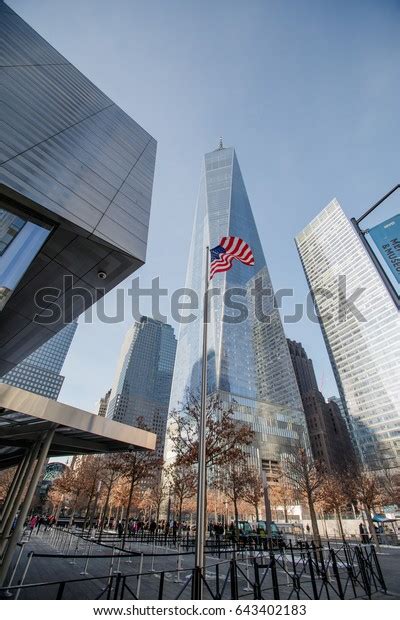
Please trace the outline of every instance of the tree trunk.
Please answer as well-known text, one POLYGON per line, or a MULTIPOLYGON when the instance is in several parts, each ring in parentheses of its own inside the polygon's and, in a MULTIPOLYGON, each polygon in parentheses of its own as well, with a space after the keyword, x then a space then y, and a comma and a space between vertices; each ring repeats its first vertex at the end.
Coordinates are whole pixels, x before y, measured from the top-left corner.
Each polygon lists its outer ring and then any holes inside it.
POLYGON ((85 514, 84 520, 83 529, 85 529, 86 523, 88 519, 90 510, 91 503, 94 495, 96 482, 96 478, 94 478, 93 485, 92 485, 88 501, 85 514))
POLYGON ((365 504, 364 505, 364 510, 366 514, 369 530, 371 538, 376 547, 379 548, 379 542, 374 525, 372 520, 370 508, 365 504))
POLYGON ((258 503, 255 503, 254 507, 255 507, 256 522, 258 522, 260 520, 259 517, 259 512, 258 503))
POLYGON ((285 524, 286 523, 288 523, 288 518, 287 505, 285 500, 283 503, 284 513, 285 524))
POLYGON ((235 526, 238 530, 239 526, 238 524, 239 522, 239 517, 238 510, 237 499, 235 496, 233 499, 234 510, 235 520, 235 526))
POLYGON ((344 542, 345 539, 345 536, 341 517, 340 512, 338 509, 335 509, 336 517, 339 528, 340 534, 344 542))
POLYGON ((101 523, 99 535, 99 542, 101 542, 101 539, 104 527, 104 522, 106 518, 108 507, 109 500, 111 492, 111 485, 110 485, 107 490, 106 502, 105 503, 101 520, 101 523))
POLYGON ((317 546, 321 546, 321 539, 318 527, 317 519, 313 501, 312 497, 310 492, 307 492, 307 496, 309 508, 310 515, 312 526, 314 541, 317 546))
POLYGON ((79 490, 76 494, 75 499, 72 506, 71 513, 69 520, 68 527, 71 527, 73 522, 75 511, 79 495, 81 495, 80 494, 79 490))
POLYGON ((183 499, 182 496, 179 500, 179 504, 178 519, 178 525, 179 529, 181 529, 182 511, 183 499))
POLYGON ((126 517, 125 524, 123 532, 122 545, 122 549, 124 549, 126 540, 126 538, 128 531, 130 512, 131 503, 133 494, 134 484, 134 479, 133 475, 132 475, 129 493, 129 497, 126 508, 126 517))

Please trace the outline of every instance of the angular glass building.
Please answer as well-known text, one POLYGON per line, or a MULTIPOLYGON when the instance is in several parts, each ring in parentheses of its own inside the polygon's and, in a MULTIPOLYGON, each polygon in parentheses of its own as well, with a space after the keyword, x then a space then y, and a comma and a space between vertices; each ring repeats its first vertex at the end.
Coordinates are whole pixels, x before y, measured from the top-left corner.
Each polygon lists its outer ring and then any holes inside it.
POLYGON ((344 409, 365 463, 372 468, 400 466, 400 315, 388 291, 353 227, 335 198, 296 238, 296 243, 310 289, 313 294, 318 311, 320 324, 336 379, 344 409), (359 313, 345 310, 345 303, 353 294, 357 295, 354 302, 359 313))
MULTIPOLYGON (((187 272, 186 287, 195 291, 201 303, 204 293, 204 276, 207 247, 218 246, 222 236, 238 236, 248 243, 254 255, 255 265, 250 267, 235 261, 230 271, 216 274, 211 282, 210 321, 208 332, 208 393, 217 393, 235 409, 238 418, 250 422, 258 434, 257 445, 266 469, 276 466, 295 440, 307 442, 307 434, 302 404, 279 312, 274 305, 272 285, 238 161, 233 148, 224 148, 221 143, 220 148, 205 155, 202 172, 187 272), (231 298, 244 304, 248 317, 238 321, 238 312, 223 300, 224 293, 237 288, 237 297, 231 298), (267 292, 261 298, 262 288, 267 292)), ((201 380, 202 344, 202 311, 195 321, 182 325, 180 330, 171 397, 170 409, 178 408, 187 398, 188 393, 198 394, 201 380)))
POLYGON ((145 262, 156 150, 156 141, 106 95, 23 20, 6 4, 0 0, 0 376, 5 374, 145 262), (51 286, 53 303, 40 292, 51 286))
POLYGON ((5 383, 52 399, 57 400, 65 378, 60 374, 77 328, 77 322, 75 321, 66 326, 60 331, 31 354, 0 379, 0 383, 5 383))
POLYGON ((176 340, 172 326, 143 316, 139 322, 135 322, 126 334, 121 350, 114 382, 109 400, 106 417, 133 426, 140 426, 141 420, 145 427, 157 434, 157 455, 161 458, 164 452, 164 444, 172 379, 176 350, 176 340))

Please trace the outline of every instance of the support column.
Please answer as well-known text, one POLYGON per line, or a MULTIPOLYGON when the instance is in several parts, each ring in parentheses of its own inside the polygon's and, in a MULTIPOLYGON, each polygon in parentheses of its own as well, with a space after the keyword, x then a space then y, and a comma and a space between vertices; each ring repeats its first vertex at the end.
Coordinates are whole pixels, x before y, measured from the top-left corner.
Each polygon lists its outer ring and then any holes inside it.
POLYGON ((23 532, 25 522, 34 494, 36 488, 54 435, 56 427, 51 428, 43 438, 43 442, 40 448, 37 461, 29 485, 15 528, 7 545, 2 564, 0 568, 0 587, 3 586, 18 542, 23 532))
POLYGON ((4 504, 0 513, 0 517, 1 529, 4 529, 3 526, 8 517, 8 513, 18 491, 21 480, 24 475, 27 466, 27 462, 29 458, 29 452, 25 452, 19 464, 12 481, 8 489, 4 504))
POLYGON ((24 491, 33 467, 34 462, 36 459, 41 445, 41 441, 38 441, 32 448, 30 452, 27 456, 26 463, 24 467, 24 471, 12 502, 9 507, 7 519, 3 521, 3 528, 0 537, 0 554, 2 554, 6 545, 7 539, 10 533, 14 519, 23 496, 24 491))

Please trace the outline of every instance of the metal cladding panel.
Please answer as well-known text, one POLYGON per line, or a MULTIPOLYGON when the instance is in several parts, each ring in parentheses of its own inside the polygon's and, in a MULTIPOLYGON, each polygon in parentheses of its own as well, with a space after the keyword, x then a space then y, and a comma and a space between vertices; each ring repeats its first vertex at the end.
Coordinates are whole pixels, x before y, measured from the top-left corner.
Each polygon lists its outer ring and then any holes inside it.
POLYGON ((155 450, 157 436, 155 434, 142 429, 130 426, 108 419, 15 387, 4 384, 0 386, 0 434, 2 441, 0 448, 0 470, 18 463, 25 450, 31 448, 39 435, 56 427, 49 454, 51 456, 113 452, 135 448, 137 450, 155 450))
POLYGON ((43 214, 76 225, 94 240, 101 240, 141 261, 145 260, 156 151, 156 141, 142 128, 116 105, 5 4, 0 2, 0 182, 43 207, 43 214))

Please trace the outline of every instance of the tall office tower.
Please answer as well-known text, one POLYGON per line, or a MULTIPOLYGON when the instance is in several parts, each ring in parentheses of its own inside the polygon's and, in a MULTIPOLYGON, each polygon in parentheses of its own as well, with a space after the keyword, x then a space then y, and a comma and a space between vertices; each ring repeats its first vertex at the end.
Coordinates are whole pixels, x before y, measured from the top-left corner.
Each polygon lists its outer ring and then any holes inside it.
MULTIPOLYGON (((215 275, 211 283, 212 288, 220 288, 220 294, 212 296, 210 304, 210 324, 208 332, 208 393, 218 393, 222 400, 234 409, 238 419, 251 422, 257 434, 257 444, 264 469, 268 471, 275 469, 297 440, 307 443, 307 432, 301 400, 286 340, 278 310, 274 307, 271 281, 237 158, 233 148, 224 148, 221 142, 219 148, 205 155, 202 171, 187 272, 186 287, 195 290, 201 301, 204 293, 204 280, 206 248, 217 246, 223 236, 238 236, 247 242, 251 248, 255 259, 255 265, 250 267, 236 261, 229 271, 215 275), (233 287, 242 291, 241 302, 246 304, 248 317, 238 322, 235 318, 239 313, 223 303, 222 295, 233 287), (262 288, 268 290, 262 298, 262 288)), ((195 320, 181 326, 171 396, 170 411, 184 401, 189 393, 198 394, 201 380, 202 345, 202 314, 195 320)), ((252 456, 259 462, 256 449, 252 456)), ((171 457, 170 448, 166 456, 171 457)))
POLYGON ((310 289, 313 294, 318 311, 320 324, 333 368, 340 394, 365 463, 373 469, 400 465, 400 318, 399 313, 382 280, 351 223, 345 215, 338 202, 334 199, 296 238, 296 243, 310 289), (344 302, 353 296, 356 311, 344 302))
MULTIPOLYGON (((350 421, 347 409, 343 402, 342 398, 337 396, 328 397, 328 403, 334 403, 338 409, 342 418, 346 425, 347 430, 351 438, 354 449, 358 454, 359 449, 356 437, 355 437, 353 425, 352 426, 350 421)), ((358 455, 362 457, 362 455, 358 455)))
POLYGON ((0 0, 0 328, 0 376, 10 370, 145 262, 156 149, 156 141, 4 3, 0 0), (51 303, 44 297, 46 286, 59 291, 58 299, 51 303))
POLYGON ((311 390, 318 390, 318 385, 315 374, 313 363, 311 359, 309 359, 301 343, 288 339, 287 340, 290 354, 295 372, 296 378, 301 396, 311 390))
POLYGON ((315 459, 321 460, 328 469, 333 471, 338 470, 347 462, 354 462, 355 456, 351 438, 344 420, 338 407, 335 402, 326 402, 324 397, 318 388, 317 382, 312 361, 307 355, 301 343, 287 339, 289 348, 303 404, 310 441, 311 450, 315 459), (346 461, 342 458, 345 453, 346 461))
POLYGON ((104 396, 100 398, 100 400, 98 404, 98 409, 97 414, 101 417, 105 417, 106 415, 111 393, 111 389, 109 389, 105 394, 104 396))
POLYGON ((176 339, 171 325, 143 316, 140 321, 135 322, 126 334, 121 350, 118 364, 107 411, 106 417, 127 424, 139 426, 141 421, 150 430, 157 434, 157 445, 156 450, 158 457, 163 458, 169 401, 176 349, 176 339))
POLYGON ((68 324, 60 331, 31 354, 0 379, 0 383, 5 383, 52 399, 57 400, 65 378, 60 374, 77 328, 77 321, 68 324))

